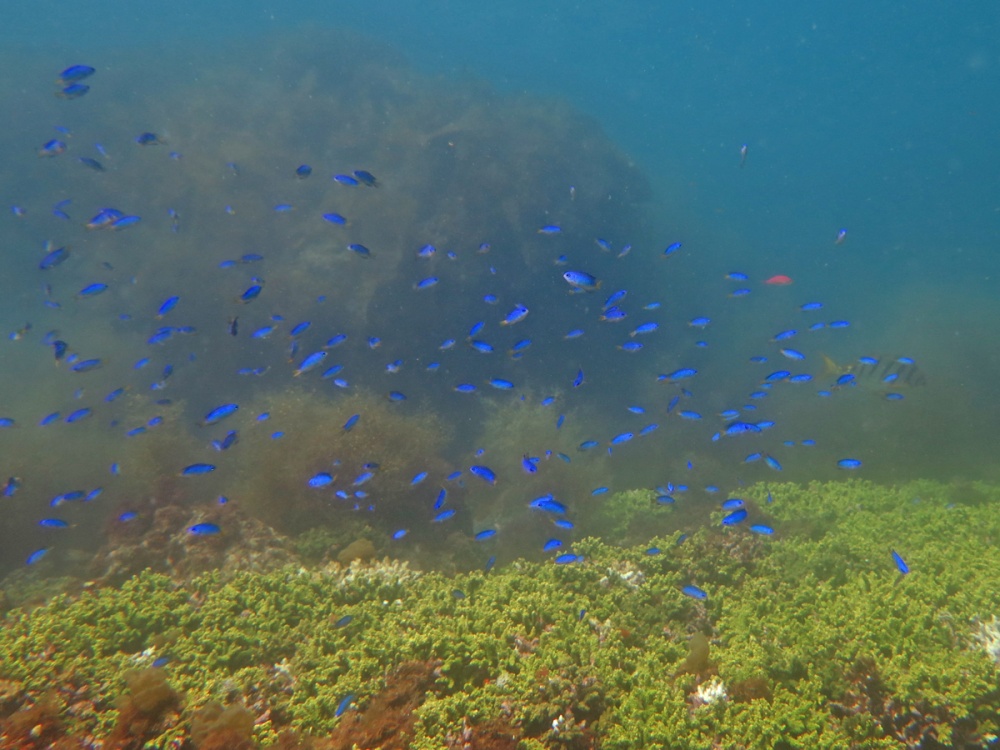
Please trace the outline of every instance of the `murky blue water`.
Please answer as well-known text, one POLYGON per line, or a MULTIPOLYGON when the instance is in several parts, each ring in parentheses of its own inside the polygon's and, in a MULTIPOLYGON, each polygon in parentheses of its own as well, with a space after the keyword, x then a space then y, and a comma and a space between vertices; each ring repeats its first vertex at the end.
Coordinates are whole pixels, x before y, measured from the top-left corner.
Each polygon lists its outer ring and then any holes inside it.
POLYGON ((170 4, 154 9, 109 2, 99 8, 48 3, 7 11, 0 38, 4 63, 0 241, 6 252, 0 287, 0 415, 16 422, 0 432, 0 481, 19 480, 0 517, 4 569, 17 568, 33 550, 49 549, 45 564, 64 566, 103 543, 107 523, 159 503, 211 504, 221 495, 294 534, 315 514, 331 524, 360 515, 384 534, 407 529, 398 547, 496 526, 520 529, 545 523, 526 505, 549 492, 573 509, 597 488, 683 487, 677 502, 706 509, 747 482, 836 478, 840 458, 861 459, 859 475, 887 482, 919 477, 996 478, 997 357, 996 312, 998 22, 992 4, 965 4, 943 16, 937 3, 809 9, 786 2, 756 10, 722 2, 641 10, 625 2, 584 9, 563 4, 349 3, 287 9, 264 3, 170 4), (77 62, 96 67, 87 95, 70 101, 54 97, 57 73, 77 62), (106 206, 143 219, 121 231, 85 229, 86 222, 106 206), (715 440, 730 408, 745 422, 775 422, 761 433, 715 440), (599 291, 572 294, 560 275, 575 268, 601 279, 599 291), (834 388, 861 356, 880 359, 879 370, 834 388), (622 288, 625 321, 600 320, 607 296, 622 288), (239 413, 214 427, 199 424, 210 408, 239 403, 239 413), (814 379, 759 388, 766 375, 782 368, 814 379), (380 187, 343 185, 332 177, 370 170, 380 187), (37 263, 58 247, 70 247, 67 262, 42 272, 37 263), (323 470, 338 477, 321 497, 306 481, 323 470), (897 383, 882 383, 887 364, 912 357, 897 383), (317 369, 294 375, 307 354, 329 351, 317 369), (679 367, 699 370, 682 384, 656 381, 679 367), (494 487, 468 472, 471 465, 489 466, 499 477, 494 487), (516 303, 531 309, 523 322, 499 325, 516 303), (180 477, 195 462, 218 465, 209 476, 180 477), (652 424, 657 430, 611 446, 614 437, 652 424), (50 138, 65 142, 65 154, 37 156, 50 138), (239 441, 225 452, 211 446, 233 429, 239 441), (58 501, 59 495, 98 489, 92 500, 58 501), (94 281, 110 287, 94 299, 77 294, 94 281), (63 518, 73 529, 38 528, 43 518, 63 518), (259 299, 238 300, 257 279, 264 279, 259 299), (97 370, 72 372, 74 362, 100 358, 97 370), (157 320, 159 305, 176 294, 178 306, 157 320), (175 326, 164 343, 147 343, 163 326, 175 326), (778 273, 794 279, 788 287, 763 283, 778 273), (362 417, 350 434, 339 427, 354 412, 362 417), (70 425, 65 417, 83 407, 93 414, 70 425), (141 146, 134 139, 147 131, 163 143, 141 146), (321 219, 331 211, 347 217, 345 227, 321 219), (66 341, 69 357, 57 362, 55 341, 66 341), (508 351, 525 338, 532 342, 518 358, 508 351), (357 242, 370 249, 371 259, 346 249, 357 242), (791 328, 798 335, 776 344, 771 337, 791 328), (436 524, 431 520, 450 507, 456 517, 436 524), (646 321, 659 330, 629 336, 646 321), (340 332, 347 342, 323 349, 340 332), (495 348, 483 355, 468 340, 495 348))

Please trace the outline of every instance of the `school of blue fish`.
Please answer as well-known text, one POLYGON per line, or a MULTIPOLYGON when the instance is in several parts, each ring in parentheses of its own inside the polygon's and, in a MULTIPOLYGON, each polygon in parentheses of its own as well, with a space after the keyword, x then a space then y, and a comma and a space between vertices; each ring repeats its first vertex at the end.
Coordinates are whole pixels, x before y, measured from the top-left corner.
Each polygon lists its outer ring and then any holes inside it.
MULTIPOLYGON (((841 372, 827 373, 812 335, 850 335, 850 321, 823 319, 824 302, 795 298, 772 283, 729 268, 719 269, 719 308, 711 314, 677 320, 662 299, 634 299, 627 280, 628 258, 654 255, 665 265, 683 264, 690 244, 669 236, 655 249, 595 238, 592 247, 568 249, 557 243, 566 227, 546 222, 535 233, 553 244, 550 266, 561 303, 574 311, 578 326, 568 330, 536 321, 533 336, 519 335, 525 321, 537 316, 537 299, 503 299, 488 291, 490 277, 502 271, 487 261, 478 277, 468 266, 456 270, 466 256, 491 257, 488 241, 466 251, 440 249, 414 236, 412 295, 457 294, 487 310, 454 322, 455 338, 409 342, 420 355, 391 359, 384 372, 423 369, 417 388, 386 388, 385 397, 393 405, 417 401, 429 390, 528 400, 507 370, 487 378, 443 372, 450 352, 465 347, 488 358, 530 362, 532 351, 583 338, 596 326, 617 326, 621 334, 613 349, 585 345, 575 351, 566 377, 537 403, 551 408, 555 428, 563 428, 569 394, 586 393, 588 368, 618 356, 629 370, 643 372, 663 390, 656 400, 627 406, 619 430, 594 434, 579 444, 575 456, 553 449, 540 456, 519 450, 521 471, 543 478, 550 458, 573 465, 602 450, 608 457, 660 431, 685 429, 685 422, 707 425, 704 435, 691 433, 705 451, 717 442, 745 441, 744 463, 781 473, 794 445, 821 452, 822 439, 774 440, 769 437, 778 422, 768 417, 768 402, 781 400, 786 389, 815 388, 815 398, 837 400, 855 388, 863 369, 879 371, 886 401, 904 400, 896 382, 909 377, 917 365, 912 357, 876 357, 863 352, 841 372), (748 295, 779 294, 787 303, 786 327, 757 335, 758 354, 732 367, 754 368, 756 388, 731 395, 731 406, 720 413, 700 404, 701 368, 685 365, 662 373, 642 355, 677 347, 673 330, 696 331, 695 349, 710 347, 714 320, 748 295), (594 255, 614 257, 623 270, 612 279, 591 272, 594 255)), ((66 372, 66 390, 79 405, 34 417, 0 413, 0 430, 37 430, 106 418, 107 406, 128 392, 147 390, 151 415, 144 424, 122 425, 110 419, 107 429, 137 440, 164 421, 158 412, 177 366, 197 367, 199 363, 175 347, 176 361, 163 361, 166 344, 194 336, 251 342, 256 346, 281 338, 256 364, 233 371, 232 376, 314 379, 329 389, 330 399, 357 386, 350 378, 352 359, 380 349, 382 332, 326 330, 315 320, 290 321, 274 312, 263 322, 249 312, 267 304, 280 308, 280 299, 270 299, 266 275, 267 250, 186 270, 197 275, 214 269, 252 269, 230 302, 231 313, 222 320, 201 320, 185 311, 197 307, 182 288, 144 309, 122 302, 116 318, 147 321, 146 349, 137 352, 130 381, 98 384, 107 356, 100 351, 81 353, 59 330, 35 331, 30 323, 9 334, 10 340, 36 343, 66 372), (338 347, 350 338, 364 342, 362 349, 333 362, 338 347), (139 377, 147 367, 157 370, 151 385, 139 377)), ((114 294, 137 282, 119 268, 68 292, 58 277, 77 249, 39 236, 39 256, 30 262, 41 275, 42 305, 75 317, 97 296, 114 294)), ((122 233, 121 242, 151 229, 143 216, 127 213, 128 194, 121 194, 119 206, 90 206, 86 195, 71 195, 50 207, 18 203, 8 209, 14 221, 40 210, 93 232, 122 233)), ((241 430, 269 419, 269 413, 248 414, 235 399, 222 398, 195 423, 214 430, 201 460, 175 467, 178 474, 191 480, 220 471, 212 452, 239 451, 241 430)), ((665 477, 656 488, 658 504, 681 502, 698 490, 718 496, 719 524, 780 541, 780 531, 758 520, 734 487, 693 487, 682 477, 665 477)), ((488 492, 506 482, 487 451, 473 448, 462 464, 453 466, 426 512, 426 524, 452 524, 457 509, 449 504, 448 484, 475 483, 477 491, 488 492)), ((523 498, 525 509, 554 530, 540 550, 557 565, 580 563, 583 557, 571 551, 574 499, 548 493, 523 498)), ((334 455, 329 468, 300 478, 303 485, 364 512, 377 511, 378 457, 373 456, 360 475, 338 478, 334 455)), ((34 148, 42 160, 73 159, 107 184, 113 176, 113 148, 76 142, 71 129, 55 123, 55 135, 41 133, 34 148)), ((72 489, 45 500, 37 525, 52 534, 52 542, 31 553, 25 563, 35 566, 59 543, 58 534, 73 524, 53 514, 68 504, 94 503, 106 490, 112 494, 121 465, 111 463, 107 488, 72 489)), ((291 164, 282 180, 324 180, 345 190, 376 190, 394 179, 392 174, 325 164, 291 164)), ((343 232, 340 251, 354 257, 359 278, 386 250, 352 241, 349 216, 328 212, 296 219, 329 224, 332 231, 343 232)), ((55 95, 71 105, 100 84, 96 68, 76 63, 57 74, 55 95)), ((115 149, 169 147, 168 159, 181 159, 184 144, 146 130, 115 149)), ((6 499, 32 494, 32 475, 8 476, 4 473, 0 495, 6 499)), ((845 473, 862 470, 869 457, 831 454, 826 461, 845 473)), ((490 527, 471 530, 474 540, 483 544, 488 568, 496 561, 486 548, 504 530, 490 527)), ((186 529, 191 536, 218 536, 227 529, 205 521, 186 529)), ((629 488, 611 476, 590 495, 599 498, 629 488)), ((342 424, 343 433, 365 429, 365 413, 355 413, 342 424)), ((900 552, 887 548, 886 554, 901 576, 911 571, 900 552)), ((164 232, 182 232, 180 215, 169 208, 164 232)), ((692 581, 681 592, 699 601, 710 595, 692 581)), ((411 479, 414 490, 430 480, 430 471, 420 471, 411 479)), ((396 544, 406 544, 409 528, 399 528, 390 535, 396 544)), ((275 214, 293 214, 294 204, 274 204, 275 214)), ((295 425, 282 425, 269 436, 277 441, 295 425)), ((354 696, 346 696, 336 714, 348 709, 354 696)), ((212 393, 227 390, 217 379, 210 384, 212 393)), ((120 514, 122 523, 136 518, 136 510, 120 514)), ((224 167, 237 176, 241 167, 231 162, 224 167)), ((847 235, 843 228, 834 241, 839 246, 847 235)), ((745 145, 738 156, 740 167, 746 157, 745 145)), ((348 626, 350 615, 335 624, 348 626)))

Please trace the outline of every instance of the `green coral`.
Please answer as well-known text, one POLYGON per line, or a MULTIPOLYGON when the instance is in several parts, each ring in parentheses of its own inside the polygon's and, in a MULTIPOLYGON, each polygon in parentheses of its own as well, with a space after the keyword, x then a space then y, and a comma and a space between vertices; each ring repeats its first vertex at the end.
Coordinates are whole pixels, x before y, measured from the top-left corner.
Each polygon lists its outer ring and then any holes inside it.
MULTIPOLYGON (((57 681, 92 685, 103 696, 121 692, 125 670, 168 654, 171 685, 186 695, 187 711, 237 693, 265 703, 272 713, 254 727, 258 741, 271 741, 286 724, 318 736, 337 726, 336 707, 351 692, 360 711, 373 704, 393 667, 413 660, 435 665, 434 684, 417 710, 415 748, 439 748, 468 721, 473 726, 504 716, 524 733, 524 747, 560 747, 570 740, 552 727, 560 716, 572 716, 577 731, 595 732, 603 747, 890 748, 899 744, 861 699, 863 676, 900 710, 920 709, 944 744, 963 721, 983 734, 997 731, 998 669, 974 638, 971 622, 1000 611, 993 571, 1000 569, 1000 551, 986 543, 1000 535, 1000 489, 976 486, 974 504, 961 503, 968 489, 921 483, 895 488, 852 482, 773 486, 750 488, 746 495, 755 515, 766 511, 779 533, 768 539, 738 527, 703 528, 680 544, 676 535, 624 550, 590 538, 573 547, 585 560, 571 565, 519 562, 492 573, 419 574, 393 561, 312 570, 288 569, 266 574, 204 575, 182 587, 155 573, 141 574, 119 588, 58 597, 40 609, 9 613, 0 632, 0 677, 20 682, 24 691, 40 691, 57 681), (728 700, 705 699, 709 675, 682 670, 693 631, 710 636, 709 668, 728 692, 728 700), (692 581, 710 592, 704 602, 684 597, 681 588, 692 581), (904 554, 912 571, 903 577, 892 563, 890 548, 904 554)), ((108 703, 85 729, 105 733, 114 719, 108 703)), ((629 493, 637 509, 644 493, 629 493)))

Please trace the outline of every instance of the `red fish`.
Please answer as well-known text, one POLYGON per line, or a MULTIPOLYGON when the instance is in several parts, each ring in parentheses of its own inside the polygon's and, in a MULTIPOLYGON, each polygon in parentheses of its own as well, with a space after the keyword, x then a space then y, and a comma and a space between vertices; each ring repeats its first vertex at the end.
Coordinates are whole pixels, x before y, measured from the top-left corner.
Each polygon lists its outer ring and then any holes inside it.
POLYGON ((789 285, 793 283, 793 279, 786 275, 778 274, 769 278, 764 281, 765 284, 774 285, 789 285))

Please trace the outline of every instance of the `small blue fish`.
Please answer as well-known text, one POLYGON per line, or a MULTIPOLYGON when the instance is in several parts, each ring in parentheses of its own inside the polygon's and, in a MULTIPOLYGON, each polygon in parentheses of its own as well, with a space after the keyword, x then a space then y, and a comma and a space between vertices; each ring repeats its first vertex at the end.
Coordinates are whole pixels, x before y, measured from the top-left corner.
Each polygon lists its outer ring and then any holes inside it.
POLYGON ((447 520, 451 518, 455 515, 456 511, 455 509, 446 509, 437 514, 434 518, 431 519, 433 523, 440 523, 447 520))
POLYGON ((562 546, 562 541, 558 539, 553 538, 545 542, 543 546, 543 552, 548 552, 554 549, 556 549, 562 546))
POLYGON ((580 271, 567 271, 562 275, 564 280, 575 290, 584 291, 594 291, 600 288, 601 281, 592 275, 588 273, 580 271))
POLYGON ((619 322, 627 318, 627 313, 615 305, 614 307, 608 308, 599 318, 601 321, 614 323, 619 322))
POLYGON ((772 469, 776 471, 782 471, 782 466, 776 459, 769 455, 765 453, 764 458, 765 463, 772 469))
POLYGON ((565 514, 567 510, 566 506, 553 498, 551 494, 534 499, 529 505, 530 508, 535 509, 554 514, 565 514))
POLYGON ((263 285, 259 283, 255 283, 246 289, 240 296, 239 301, 247 303, 257 298, 261 293, 263 289, 263 285))
POLYGON ((60 140, 52 139, 44 144, 38 152, 38 157, 53 157, 64 153, 66 149, 66 144, 60 140))
POLYGON ((209 426, 219 422, 235 413, 240 407, 234 403, 229 403, 216 407, 206 414, 202 422, 202 426, 209 426))
POLYGON ((752 532, 762 535, 774 535, 774 530, 772 527, 762 524, 754 524, 749 527, 752 532))
POLYGON ((294 326, 289 332, 289 338, 296 338, 307 330, 311 327, 311 321, 302 321, 294 326))
POLYGON ((902 575, 907 575, 910 571, 908 564, 904 560, 895 550, 891 550, 892 556, 897 568, 902 575))
POLYGON ((657 380, 666 380, 670 382, 676 382, 682 380, 688 379, 696 375, 698 371, 692 368, 682 368, 665 375, 658 376, 657 380))
POLYGON ((100 359, 86 359, 78 362, 71 367, 72 372, 85 372, 99 368, 102 363, 100 359))
POLYGON ((380 187, 376 178, 372 173, 365 170, 354 170, 353 173, 356 178, 362 183, 369 187, 380 187))
POLYGON ((39 270, 48 270, 59 265, 69 257, 69 250, 65 247, 60 247, 50 252, 39 262, 39 270))
POLYGON ((159 319, 163 317, 168 313, 175 308, 179 301, 179 296, 171 296, 164 301, 160 306, 156 314, 156 318, 159 319))
POLYGON ((509 349, 508 353, 515 358, 519 358, 525 349, 532 345, 532 339, 523 339, 518 341, 509 349))
POLYGON ((32 553, 27 557, 26 561, 26 565, 33 565, 40 561, 48 552, 50 548, 41 548, 32 553))
POLYGON ((489 467, 482 465, 474 465, 469 468, 471 473, 479 477, 491 485, 495 485, 497 481, 496 475, 489 467))
POLYGON ((517 304, 499 324, 503 326, 513 325, 525 319, 525 318, 529 313, 529 308, 521 304, 517 304))
POLYGON ((119 231, 136 225, 141 221, 141 217, 134 215, 126 215, 116 219, 109 224, 108 228, 114 231, 119 231))
POLYGON ((500 378, 491 378, 488 382, 492 387, 502 390, 509 390, 514 388, 513 382, 500 378))
POLYGON ((860 460, 852 458, 845 458, 837 461, 837 466, 842 469, 847 470, 854 470, 860 468, 863 464, 860 460))
POLYGON ((491 538, 496 535, 497 531, 494 529, 486 529, 475 534, 474 538, 478 541, 482 541, 491 538))
POLYGON ((328 354, 328 352, 324 350, 320 350, 307 356, 293 372, 293 377, 297 377, 312 369, 324 361, 328 354))
POLYGON ((347 420, 343 426, 343 431, 350 431, 358 422, 360 418, 360 414, 354 414, 347 420))
POLYGON ((674 242, 667 247, 663 252, 663 256, 669 256, 674 254, 680 250, 682 246, 682 242, 674 242))
POLYGON ((346 712, 353 702, 355 698, 355 694, 349 694, 344 697, 338 705, 335 714, 335 718, 339 717, 345 712, 346 712))
POLYGON ((440 278, 432 276, 423 279, 419 281, 415 284, 415 289, 421 290, 429 288, 438 284, 440 278))
POLYGON ((320 472, 309 479, 308 484, 310 487, 317 488, 321 488, 327 486, 332 483, 334 479, 331 474, 324 472, 320 472))
POLYGON ((91 76, 96 72, 96 68, 83 64, 77 64, 68 67, 61 72, 56 79, 56 83, 61 86, 78 82, 91 76))
POLYGON ((522 467, 525 472, 529 474, 533 474, 536 473, 537 469, 536 463, 537 459, 532 458, 527 454, 523 454, 522 461, 522 467))
POLYGON ((739 421, 735 421, 726 426, 722 433, 728 436, 733 436, 752 433, 758 433, 762 430, 756 424, 739 421))
POLYGON ((748 511, 744 508, 740 508, 725 515, 722 520, 722 524, 729 526, 736 525, 747 519, 748 511))
POLYGON ((707 592, 697 586, 692 584, 688 584, 681 589, 682 593, 688 596, 699 600, 703 600, 707 599, 707 592))
POLYGON ((344 627, 352 622, 354 618, 349 614, 343 616, 333 623, 334 628, 339 628, 344 627))
POLYGON ((629 335, 632 337, 642 334, 654 332, 659 328, 658 324, 654 322, 649 322, 638 325, 629 335))
POLYGON ((334 213, 324 213, 322 216, 323 219, 329 223, 341 226, 346 225, 347 219, 343 216, 338 213, 334 213))
POLYGON ((238 440, 238 433, 234 430, 229 430, 223 440, 213 440, 211 444, 217 451, 225 451, 232 447, 238 440))
POLYGON ((471 347, 480 353, 487 354, 495 351, 493 346, 486 342, 479 340, 473 340, 468 343, 471 347))
POLYGON ((108 289, 108 285, 103 283, 97 282, 98 283, 93 283, 81 289, 78 293, 78 297, 85 298, 93 297, 102 293, 108 289))
POLYGON ((565 553, 554 558, 554 562, 561 565, 565 564, 569 564, 582 561, 584 557, 569 553, 565 553))
POLYGON ((184 476, 192 476, 205 474, 213 472, 216 470, 216 466, 208 463, 195 463, 184 468, 181 473, 184 476))
POLYGON ((221 533, 221 529, 217 524, 206 522, 193 525, 186 530, 193 535, 206 536, 216 535, 221 533))
POLYGON ((362 257, 367 259, 372 257, 371 251, 365 246, 357 243, 352 243, 347 246, 347 248, 356 254, 362 257))
POLYGON ((798 351, 793 349, 787 348, 783 348, 779 350, 782 355, 791 360, 801 361, 805 359, 805 355, 798 351))
POLYGON ((46 528, 53 528, 64 529, 69 527, 69 523, 63 519, 53 518, 39 520, 39 526, 46 528))

